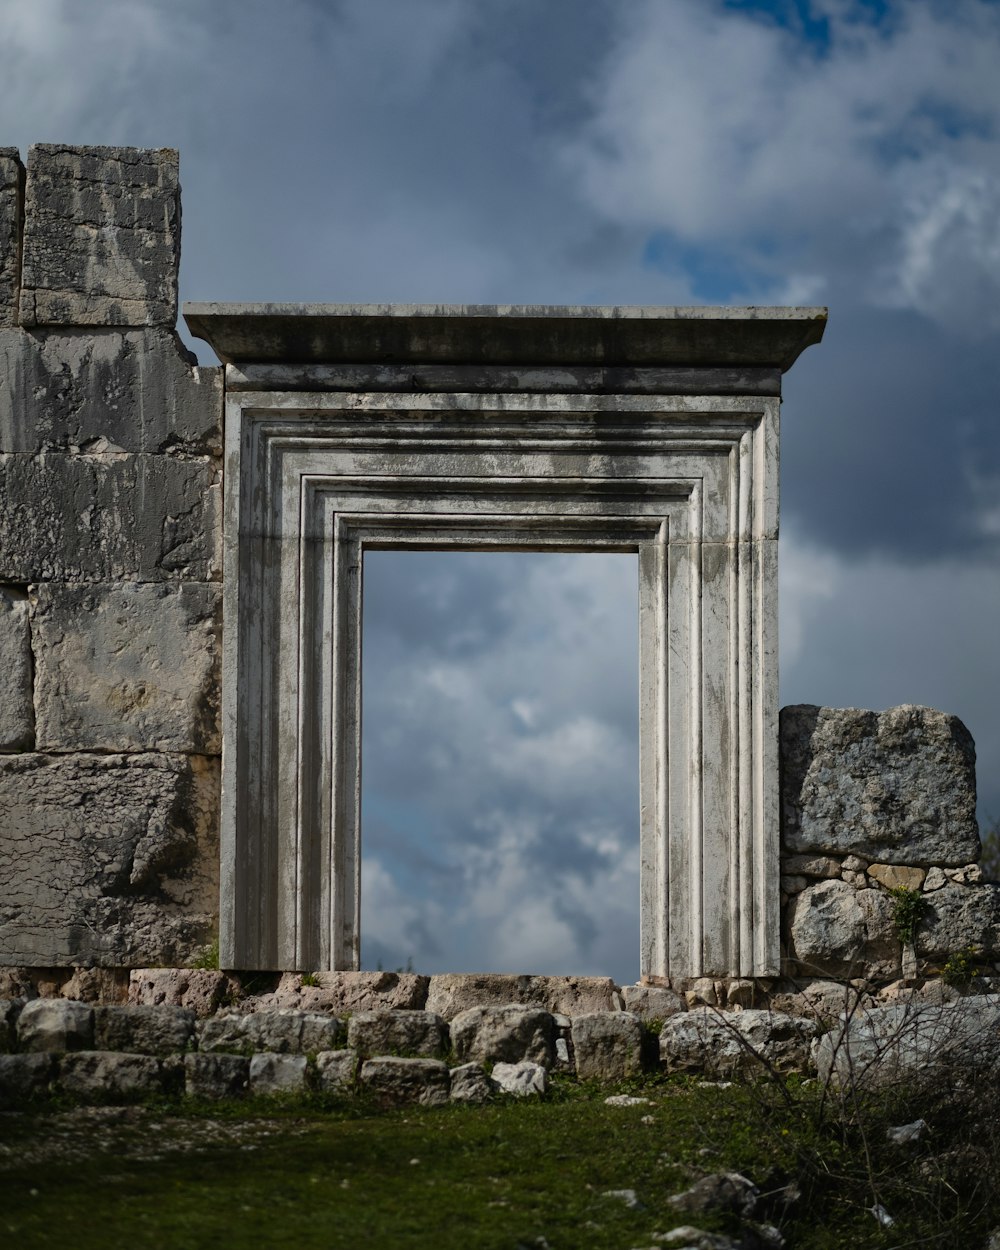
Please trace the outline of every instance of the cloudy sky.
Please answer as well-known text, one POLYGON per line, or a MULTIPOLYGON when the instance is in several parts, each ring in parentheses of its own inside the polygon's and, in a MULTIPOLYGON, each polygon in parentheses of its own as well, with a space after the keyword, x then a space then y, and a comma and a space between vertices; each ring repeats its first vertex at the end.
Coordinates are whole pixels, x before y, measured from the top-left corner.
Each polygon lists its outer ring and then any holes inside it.
MULTIPOLYGON (((990 0, 79 0, 0 0, 0 143, 116 143, 179 147, 185 206, 181 298, 195 300, 829 304, 828 333, 786 377, 782 454, 781 701, 872 707, 921 702, 960 714, 978 740, 981 817, 1000 818, 1000 366, 1000 3, 990 0)), ((637 792, 636 572, 632 557, 378 554, 367 565, 363 933, 365 966, 606 973, 631 981, 637 973, 637 792)))

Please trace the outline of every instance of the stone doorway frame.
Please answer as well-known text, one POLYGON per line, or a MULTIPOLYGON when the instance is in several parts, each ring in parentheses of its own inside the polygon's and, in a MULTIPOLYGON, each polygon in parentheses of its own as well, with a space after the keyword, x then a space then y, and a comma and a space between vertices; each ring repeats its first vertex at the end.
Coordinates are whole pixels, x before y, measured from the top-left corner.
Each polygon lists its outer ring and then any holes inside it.
POLYGON ((310 970, 359 966, 362 568, 366 548, 628 551, 638 555, 640 652, 640 974, 665 977, 774 975, 779 963, 777 712, 777 481, 780 372, 823 330, 823 310, 458 309, 207 305, 186 307, 188 323, 227 363, 225 483, 222 864, 220 956, 222 967, 310 970), (653 348, 642 346, 655 318, 653 348))

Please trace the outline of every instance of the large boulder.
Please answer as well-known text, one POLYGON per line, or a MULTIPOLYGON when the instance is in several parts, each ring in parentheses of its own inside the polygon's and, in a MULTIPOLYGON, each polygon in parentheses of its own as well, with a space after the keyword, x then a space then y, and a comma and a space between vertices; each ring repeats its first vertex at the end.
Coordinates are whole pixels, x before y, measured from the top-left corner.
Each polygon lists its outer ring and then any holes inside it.
POLYGON ((448 1020, 463 1012, 479 1006, 498 1007, 513 1004, 538 1007, 554 1014, 572 1016, 600 1011, 614 1011, 622 1009, 621 997, 617 985, 609 977, 582 977, 487 973, 483 974, 441 974, 430 977, 426 1008, 439 1014, 448 1020))
POLYGON ((348 1023, 347 1045, 365 1056, 395 1054, 406 1054, 423 1057, 443 1057, 448 1051, 448 1026, 442 1018, 433 1012, 408 1010, 384 1011, 360 1012, 352 1015, 348 1023))
POLYGON ((843 1086, 876 1087, 892 1085, 902 1080, 932 1080, 939 1075, 953 1081, 979 1076, 993 1082, 1000 1077, 1000 994, 964 997, 950 1003, 905 1002, 857 1012, 821 1038, 815 1051, 819 1078, 843 1086))
POLYGON ((976 819, 975 748, 970 733, 958 718, 930 709, 906 705, 881 712, 799 705, 781 710, 783 836, 786 848, 795 853, 852 854, 885 864, 920 865, 962 865, 978 859, 981 850, 976 819))
POLYGON ((765 1010, 753 1009, 725 1013, 706 1007, 673 1016, 664 1023, 659 1042, 661 1062, 667 1072, 699 1073, 714 1077, 729 1077, 737 1073, 762 1074, 769 1067, 781 1072, 804 1072, 810 1068, 810 1046, 820 1029, 814 1021, 765 1010))
POLYGON ((67 1054, 62 1057, 59 1066, 59 1088, 65 1092, 88 1101, 133 1101, 161 1093, 163 1089, 163 1079, 159 1062, 154 1056, 97 1051, 86 1051, 67 1054))
POLYGON ((73 1000, 42 998, 26 1002, 17 1019, 17 1034, 18 1048, 24 1052, 92 1050, 94 1030, 94 1012, 91 1006, 73 1000))
POLYGON ((978 955, 991 959, 1000 955, 1000 885, 989 883, 966 885, 949 882, 926 896, 928 908, 916 927, 915 942, 917 954, 927 960, 944 962, 952 955, 972 947, 978 955))
POLYGON ((873 889, 856 889, 842 880, 822 880, 804 889, 790 906, 790 933, 795 957, 803 972, 843 978, 872 977, 886 978, 899 975, 901 948, 895 929, 892 899, 885 891, 873 889))
POLYGON ((192 1047, 194 1042, 196 1017, 192 1011, 176 1006, 139 1006, 97 1005, 94 1009, 94 1046, 99 1050, 132 1052, 149 1055, 164 1055, 183 1052, 192 1047))
POLYGON ((323 1013, 284 1010, 257 1013, 246 1015, 233 1012, 220 1014, 199 1023, 199 1048, 205 1052, 251 1053, 262 1052, 301 1054, 337 1049, 344 1037, 344 1026, 336 1017, 323 1013))
POLYGON ((461 1061, 474 1061, 484 1063, 532 1061, 551 1069, 555 1060, 555 1022, 550 1012, 526 1006, 510 1004, 506 1006, 473 1008, 455 1016, 451 1023, 451 1040, 456 1057, 461 1061))
POLYGON ((388 1105, 442 1105, 448 1102, 450 1078, 448 1066, 440 1060, 416 1058, 376 1057, 363 1062, 360 1072, 360 1083, 371 1091, 378 1100, 388 1105))
POLYGON ((577 1076, 583 1079, 614 1081, 636 1075, 641 1071, 643 1032, 639 1017, 629 1012, 599 1012, 576 1016, 572 1022, 572 1038, 577 1076))

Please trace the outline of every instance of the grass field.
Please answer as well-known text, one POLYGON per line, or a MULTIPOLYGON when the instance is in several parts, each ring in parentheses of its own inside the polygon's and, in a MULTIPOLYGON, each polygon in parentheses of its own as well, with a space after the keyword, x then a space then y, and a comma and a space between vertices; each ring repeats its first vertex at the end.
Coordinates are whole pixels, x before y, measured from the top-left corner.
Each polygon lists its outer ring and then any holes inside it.
POLYGON ((904 1149, 886 1142, 885 1127, 913 1111, 898 1100, 858 1114, 825 1100, 818 1086, 799 1083, 715 1086, 684 1080, 651 1079, 629 1087, 650 1103, 631 1107, 606 1107, 607 1089, 558 1083, 547 1101, 384 1111, 355 1102, 242 1103, 227 1108, 173 1104, 127 1108, 50 1108, 0 1115, 0 1244, 21 1248, 50 1246, 89 1250, 131 1247, 208 1248, 407 1246, 618 1250, 662 1244, 655 1239, 680 1224, 737 1232, 736 1216, 681 1216, 667 1200, 709 1171, 741 1170, 765 1193, 760 1217, 780 1227, 789 1247, 979 1246, 985 1242, 993 1193, 962 1159, 947 1163, 957 1144, 933 1126, 920 1145, 904 1149), (869 1209, 879 1201, 895 1224, 883 1229, 869 1209), (635 1190, 637 1206, 606 1193, 614 1190, 635 1190))

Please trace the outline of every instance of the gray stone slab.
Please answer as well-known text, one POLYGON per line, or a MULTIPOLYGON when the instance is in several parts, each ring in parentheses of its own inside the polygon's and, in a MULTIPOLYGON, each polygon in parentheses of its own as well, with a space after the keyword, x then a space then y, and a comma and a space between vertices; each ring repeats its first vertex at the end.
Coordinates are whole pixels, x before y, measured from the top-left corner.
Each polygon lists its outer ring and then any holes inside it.
POLYGON ((476 1063, 467 1063, 451 1069, 450 1078, 450 1101, 471 1104, 480 1104, 486 1102, 498 1088, 487 1074, 482 1066, 476 1063))
POLYGON ((126 1054, 102 1051, 85 1051, 62 1056, 59 1062, 58 1086, 62 1091, 87 1101, 136 1101, 162 1092, 164 1084, 160 1064, 154 1056, 139 1054, 126 1054))
POLYGON ((486 1063, 532 1061, 551 1067, 555 1060, 555 1023, 550 1012, 527 1006, 509 1005, 501 1007, 484 1006, 470 1009, 455 1016, 450 1025, 452 1045, 458 1060, 486 1063))
POLYGON ((0 965, 52 967, 91 961, 103 965, 183 964, 210 940, 218 917, 218 762, 201 756, 156 754, 31 754, 0 756, 0 878, 5 884, 0 900, 0 965))
POLYGON ((384 1010, 375 1012, 360 1012, 352 1015, 348 1023, 348 1045, 365 1056, 394 1054, 406 1054, 422 1057, 442 1057, 447 1053, 449 1045, 448 1026, 441 1016, 429 1011, 384 1010))
POLYGON ((251 1056, 249 1067, 249 1090, 252 1095, 270 1095, 302 1092, 306 1087, 308 1062, 305 1055, 261 1053, 251 1056))
POLYGON ((905 705, 879 713, 855 709, 835 709, 801 705, 782 709, 780 722, 783 771, 783 836, 786 847, 795 852, 850 854, 887 864, 918 865, 964 865, 978 858, 981 850, 976 820, 975 751, 970 733, 957 717, 927 708, 905 705))
POLYGON ((349 1048, 329 1051, 322 1051, 316 1054, 315 1064, 317 1088, 329 1092, 352 1092, 357 1077, 359 1058, 357 1053, 349 1048))
POLYGON ((625 1010, 634 1014, 643 1020, 663 1020, 687 1008, 685 1000, 673 990, 666 987, 639 984, 623 987, 622 994, 625 1010))
POLYGON ((449 1101, 449 1070, 446 1064, 436 1059, 423 1058, 374 1057, 362 1063, 359 1078, 361 1085, 366 1087, 382 1102, 388 1105, 443 1105, 449 1101))
POLYGON ((33 687, 28 598, 25 592, 17 588, 0 586, 0 673, 4 673, 4 689, 0 701, 0 752, 30 750, 34 741, 34 718, 33 687))
POLYGON ((98 1050, 120 1051, 149 1055, 165 1055, 184 1052, 194 1047, 196 1016, 193 1011, 176 1006, 96 1005, 94 1009, 94 1048, 98 1050))
POLYGON ((216 552, 215 466, 209 459, 103 453, 88 455, 0 455, 0 581, 24 583, 52 580, 111 582, 121 580, 212 579, 216 552))
POLYGON ((35 587, 32 608, 32 636, 35 665, 36 744, 39 750, 177 751, 214 755, 219 752, 219 670, 220 588, 209 583, 145 583, 68 585, 55 583, 35 587))
POLYGON ((130 1004, 148 1006, 170 1005, 189 1009, 200 1019, 214 1014, 231 988, 230 980, 224 972, 206 969, 149 968, 132 970, 129 976, 128 999, 130 1004))
POLYGON ((17 1040, 19 1049, 26 1052, 57 1052, 92 1049, 94 1033, 94 1011, 91 1006, 76 1001, 59 998, 39 998, 26 1003, 20 1012, 17 1023, 17 1040))
POLYGON ((183 315, 193 334, 210 342, 221 360, 228 362, 250 361, 384 363, 398 362, 641 366, 674 364, 722 366, 749 365, 789 368, 803 349, 820 341, 827 321, 825 308, 452 305, 399 305, 186 303, 183 315))
POLYGON ((71 451, 106 446, 130 452, 212 454, 219 452, 223 403, 222 370, 217 367, 198 367, 172 330, 157 328, 138 330, 0 330, 0 452, 71 451))
POLYGON ((550 1012, 569 1016, 596 1011, 615 1011, 621 1009, 621 997, 616 983, 609 977, 592 977, 525 975, 488 973, 484 974, 440 974, 431 976, 425 1009, 438 1013, 448 1021, 460 1013, 477 1006, 503 1006, 514 1003, 535 1006, 550 1012))
POLYGON ((577 1016, 572 1020, 572 1037, 577 1077, 581 1079, 615 1081, 638 1075, 642 1067, 642 1048, 643 1032, 639 1017, 629 1012, 605 1013, 598 1012, 577 1016))
POLYGON ((185 1094, 189 1097, 215 1099, 241 1096, 247 1089, 249 1078, 249 1057, 225 1054, 190 1053, 184 1056, 184 1082, 185 1094))
POLYGON ((311 977, 317 984, 304 985, 300 973, 287 973, 283 975, 276 990, 258 1001, 271 1008, 293 1008, 305 1010, 323 1010, 338 1014, 351 1014, 357 1012, 391 1010, 423 1010, 426 1001, 429 978, 421 974, 378 971, 324 971, 311 977))
POLYGON ((819 1030, 815 1021, 764 1010, 750 1009, 725 1014, 705 1006, 672 1017, 664 1023, 659 1042, 661 1063, 668 1073, 676 1072, 702 1074, 712 1077, 728 1077, 740 1073, 764 1075, 767 1064, 781 1072, 806 1072, 810 1065, 810 1045, 819 1030))
POLYGON ((0 327, 17 324, 19 293, 21 236, 23 220, 24 170, 17 147, 0 147, 0 327))
POLYGON ((819 1039, 816 1057, 819 1079, 841 1085, 874 1088, 921 1081, 940 1082, 942 1078, 957 1086, 978 1078, 994 1082, 1000 1073, 1000 994, 967 997, 947 1004, 901 1003, 859 1012, 819 1039))
POLYGON ((28 150, 20 319, 22 325, 129 326, 174 325, 177 313, 177 274, 180 251, 180 199, 176 150, 117 147, 76 147, 37 143, 28 150))
POLYGON ((54 1069, 54 1056, 48 1053, 0 1054, 0 1109, 21 1104, 34 1098, 47 1096, 54 1069))
POLYGON ((198 1026, 199 1048, 205 1052, 253 1053, 264 1052, 304 1055, 308 1053, 337 1049, 346 1034, 340 1019, 325 1013, 281 1010, 243 1014, 236 1012, 224 1013, 201 1021, 198 1026))
POLYGON ((950 882, 926 895, 927 909, 917 926, 915 936, 916 953, 920 958, 943 963, 951 956, 972 948, 978 956, 990 961, 1000 956, 1000 885, 992 883, 965 885, 950 882))

